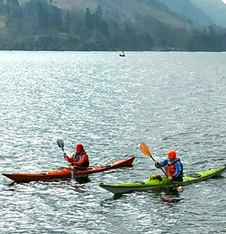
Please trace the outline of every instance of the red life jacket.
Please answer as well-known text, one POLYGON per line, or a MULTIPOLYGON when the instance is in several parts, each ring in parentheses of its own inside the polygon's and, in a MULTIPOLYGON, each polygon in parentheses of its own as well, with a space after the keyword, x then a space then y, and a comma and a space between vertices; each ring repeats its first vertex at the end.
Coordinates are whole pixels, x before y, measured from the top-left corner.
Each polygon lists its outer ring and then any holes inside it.
POLYGON ((84 150, 82 153, 77 155, 75 154, 72 156, 73 160, 72 162, 73 166, 80 167, 88 167, 89 165, 89 160, 88 156, 84 150))
POLYGON ((82 152, 82 153, 78 155, 79 154, 73 154, 71 157, 67 159, 68 161, 69 162, 73 164, 71 165, 78 167, 78 168, 89 167, 89 158, 85 151, 82 152))
POLYGON ((175 164, 171 165, 172 166, 168 165, 166 167, 166 172, 167 176, 173 176, 174 175, 176 171, 175 166, 175 164))

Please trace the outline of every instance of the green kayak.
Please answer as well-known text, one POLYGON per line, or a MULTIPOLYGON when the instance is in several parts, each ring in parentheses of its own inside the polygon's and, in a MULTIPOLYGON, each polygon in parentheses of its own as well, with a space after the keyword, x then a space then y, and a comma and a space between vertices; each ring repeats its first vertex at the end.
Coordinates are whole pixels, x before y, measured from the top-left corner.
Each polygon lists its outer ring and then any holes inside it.
POLYGON ((177 186, 182 186, 198 182, 216 176, 220 175, 225 171, 226 167, 225 165, 224 167, 220 167, 215 169, 211 169, 207 171, 198 172, 190 174, 184 175, 183 180, 183 182, 173 182, 164 177, 157 175, 150 175, 148 179, 140 181, 130 182, 131 183, 111 184, 102 184, 104 183, 99 184, 99 186, 115 194, 130 193, 128 192, 139 191, 145 191, 153 189, 162 188, 167 188, 177 186))

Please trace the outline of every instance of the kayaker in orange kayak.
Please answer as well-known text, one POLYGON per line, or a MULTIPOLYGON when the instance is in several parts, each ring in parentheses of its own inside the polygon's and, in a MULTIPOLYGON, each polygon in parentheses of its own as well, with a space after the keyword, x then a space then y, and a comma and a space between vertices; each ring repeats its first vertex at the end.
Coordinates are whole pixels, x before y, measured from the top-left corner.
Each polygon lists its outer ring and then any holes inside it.
POLYGON ((78 169, 87 169, 88 166, 89 168, 89 158, 85 150, 83 145, 81 144, 77 144, 75 148, 75 153, 70 157, 68 157, 66 153, 64 153, 64 157, 68 162, 68 164, 78 169))
POLYGON ((183 166, 179 158, 176 157, 176 152, 174 151, 170 151, 166 154, 168 155, 168 159, 165 160, 159 163, 158 161, 155 161, 155 165, 158 169, 159 168, 166 166, 166 174, 169 180, 177 181, 179 182, 183 181, 183 177, 182 179, 183 173, 183 166))

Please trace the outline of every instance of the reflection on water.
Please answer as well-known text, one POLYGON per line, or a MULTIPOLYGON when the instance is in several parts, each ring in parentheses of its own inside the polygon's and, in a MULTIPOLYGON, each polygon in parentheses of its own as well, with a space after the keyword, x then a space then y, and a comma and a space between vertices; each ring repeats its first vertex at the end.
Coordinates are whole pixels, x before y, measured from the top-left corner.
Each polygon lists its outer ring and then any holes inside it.
POLYGON ((89 177, 90 176, 84 176, 82 177, 75 177, 75 180, 80 184, 84 184, 92 181, 91 180, 89 177))
POLYGON ((183 198, 180 197, 182 192, 183 191, 181 186, 177 186, 179 187, 169 189, 165 189, 164 192, 165 193, 162 197, 161 195, 161 202, 172 205, 173 204, 178 202, 182 200, 183 198))
POLYGON ((222 204, 226 203, 226 181, 224 176, 218 180, 212 179, 198 184, 185 187, 183 193, 177 194, 171 191, 159 191, 137 192, 115 196, 99 187, 98 183, 117 183, 142 180, 156 173, 156 169, 148 157, 144 157, 137 146, 143 141, 148 144, 156 160, 163 158, 168 150, 175 149, 183 162, 185 171, 198 171, 220 166, 225 162, 225 142, 226 136, 225 121, 226 53, 192 53, 174 52, 164 53, 156 52, 128 53, 124 61, 118 59, 118 53, 78 52, 44 52, 0 51, 0 99, 1 107, 0 144, 1 154, 0 159, 1 173, 18 173, 50 170, 66 163, 56 143, 56 139, 65 139, 65 150, 71 153, 77 143, 84 143, 92 165, 107 165, 123 158, 123 155, 135 155, 136 159, 132 168, 124 168, 91 175, 85 178, 11 184, 10 179, 0 176, 0 231, 5 234, 12 233, 43 234, 41 233, 86 234, 133 233, 168 234, 181 233, 192 234, 223 233, 226 229, 225 219, 226 211, 222 204), (165 203, 161 203, 161 198, 171 203, 169 216, 165 209, 165 203))
POLYGON ((158 189, 149 190, 148 193, 155 196, 155 198, 157 198, 162 202, 167 204, 171 204, 171 205, 180 201, 184 199, 182 198, 181 197, 183 190, 184 189, 180 186, 179 186, 175 188, 166 188, 162 189, 158 188, 158 189))
POLYGON ((144 193, 150 194, 152 198, 159 199, 160 202, 165 202, 163 203, 171 204, 176 203, 184 199, 180 197, 183 190, 181 186, 178 186, 181 188, 165 188, 163 189, 159 188, 146 191, 136 191, 127 193, 119 194, 115 194, 111 197, 106 199, 101 202, 101 205, 108 204, 116 200, 122 199, 122 200, 127 198, 133 194, 146 194, 144 193))
POLYGON ((110 204, 114 201, 120 199, 124 199, 122 198, 126 196, 126 194, 114 194, 114 195, 106 199, 103 200, 103 202, 102 200, 100 204, 103 206, 103 205, 110 204))
POLYGON ((169 205, 173 205, 173 204, 178 202, 182 200, 183 198, 176 197, 171 195, 166 195, 168 196, 162 196, 161 198, 161 202, 165 203, 169 205))

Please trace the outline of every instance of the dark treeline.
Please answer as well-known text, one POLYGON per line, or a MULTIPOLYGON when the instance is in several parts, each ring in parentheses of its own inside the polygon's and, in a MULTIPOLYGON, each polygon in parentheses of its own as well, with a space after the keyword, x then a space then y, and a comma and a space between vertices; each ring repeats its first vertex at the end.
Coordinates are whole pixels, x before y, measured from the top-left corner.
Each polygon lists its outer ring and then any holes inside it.
POLYGON ((108 20, 103 17, 103 9, 99 6, 94 13, 87 8, 85 12, 81 13, 75 13, 62 10, 44 0, 32 0, 23 5, 19 4, 18 0, 0 0, 0 50, 86 50, 84 51, 94 50, 100 51, 105 50, 119 50, 122 43, 124 43, 127 50, 174 50, 197 51, 219 51, 226 50, 226 35, 225 30, 217 30, 221 33, 216 33, 217 31, 211 27, 207 29, 197 30, 191 30, 179 29, 167 26, 155 19, 142 18, 141 21, 147 26, 139 28, 130 21, 124 22, 119 19, 114 19, 108 20))

